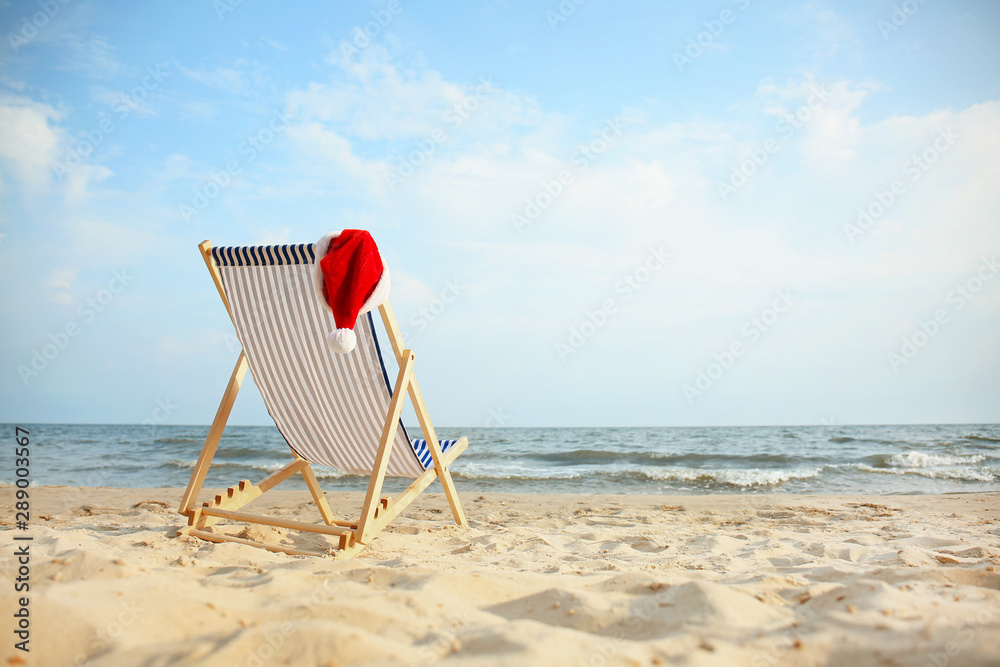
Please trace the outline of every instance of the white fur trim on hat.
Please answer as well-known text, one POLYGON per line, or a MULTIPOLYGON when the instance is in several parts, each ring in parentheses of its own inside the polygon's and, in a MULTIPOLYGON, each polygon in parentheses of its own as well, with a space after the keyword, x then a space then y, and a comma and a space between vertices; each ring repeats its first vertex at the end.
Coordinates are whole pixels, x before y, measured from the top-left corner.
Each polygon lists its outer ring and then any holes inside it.
POLYGON ((320 265, 320 261, 326 255, 333 240, 340 236, 341 231, 326 234, 313 244, 314 257, 314 261, 311 273, 313 286, 316 295, 322 305, 328 312, 332 312, 324 293, 324 280, 320 265))

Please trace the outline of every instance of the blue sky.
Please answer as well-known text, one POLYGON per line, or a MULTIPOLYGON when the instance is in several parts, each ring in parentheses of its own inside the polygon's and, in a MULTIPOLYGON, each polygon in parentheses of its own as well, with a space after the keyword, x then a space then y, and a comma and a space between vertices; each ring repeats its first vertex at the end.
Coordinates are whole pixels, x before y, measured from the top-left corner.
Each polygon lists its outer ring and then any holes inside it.
MULTIPOLYGON (((370 229, 392 271, 394 303, 435 421, 452 426, 798 424, 1000 421, 1000 267, 1000 166, 1000 5, 986 1, 613 3, 606 2, 320 3, 213 2, 120 4, 51 0, 0 5, 0 266, 1 422, 209 423, 238 352, 230 324, 195 246, 206 237, 218 245, 313 241, 329 230, 370 229)), ((268 423, 260 396, 248 385, 234 410, 233 423, 268 423)))

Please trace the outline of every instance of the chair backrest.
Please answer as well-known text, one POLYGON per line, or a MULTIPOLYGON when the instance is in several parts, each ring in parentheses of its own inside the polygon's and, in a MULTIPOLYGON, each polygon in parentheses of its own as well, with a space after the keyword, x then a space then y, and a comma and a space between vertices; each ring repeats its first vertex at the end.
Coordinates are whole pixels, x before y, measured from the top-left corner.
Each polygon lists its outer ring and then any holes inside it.
MULTIPOLYGON (((391 396, 391 389, 376 336, 371 312, 359 319, 355 331, 358 346, 350 353, 338 355, 329 349, 324 336, 336 328, 333 316, 319 304, 311 280, 314 254, 311 243, 294 245, 211 248, 211 258, 219 271, 237 333, 248 360, 251 373, 273 420, 290 447, 307 461, 365 475, 371 472, 391 396)), ((414 477, 424 472, 425 466, 400 422, 387 471, 388 475, 414 477)))

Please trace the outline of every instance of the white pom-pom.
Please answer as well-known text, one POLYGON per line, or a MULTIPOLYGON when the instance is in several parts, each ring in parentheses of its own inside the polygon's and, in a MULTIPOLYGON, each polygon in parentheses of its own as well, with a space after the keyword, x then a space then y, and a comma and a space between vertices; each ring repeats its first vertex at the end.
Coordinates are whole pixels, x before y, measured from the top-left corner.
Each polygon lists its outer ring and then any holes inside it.
POLYGON ((352 351, 356 345, 356 336, 353 330, 342 328, 331 332, 327 335, 326 339, 329 346, 335 353, 347 353, 352 351))

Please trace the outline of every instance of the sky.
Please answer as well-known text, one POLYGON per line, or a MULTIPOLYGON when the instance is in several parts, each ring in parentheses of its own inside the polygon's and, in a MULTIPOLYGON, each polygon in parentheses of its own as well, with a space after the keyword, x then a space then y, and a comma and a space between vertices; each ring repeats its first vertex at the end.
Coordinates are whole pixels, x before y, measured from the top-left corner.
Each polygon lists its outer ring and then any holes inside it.
MULTIPOLYGON (((170 4, 11 0, 0 4, 0 422, 209 424, 240 349, 197 247, 203 239, 220 246, 314 241, 327 232, 357 227, 371 231, 391 272, 393 304, 433 419, 442 426, 639 426, 1000 422, 1000 39, 1000 4, 986 0, 611 2, 599 0, 301 3, 225 0, 170 4)), ((241 393, 230 423, 269 424, 263 401, 249 382, 241 393)))

